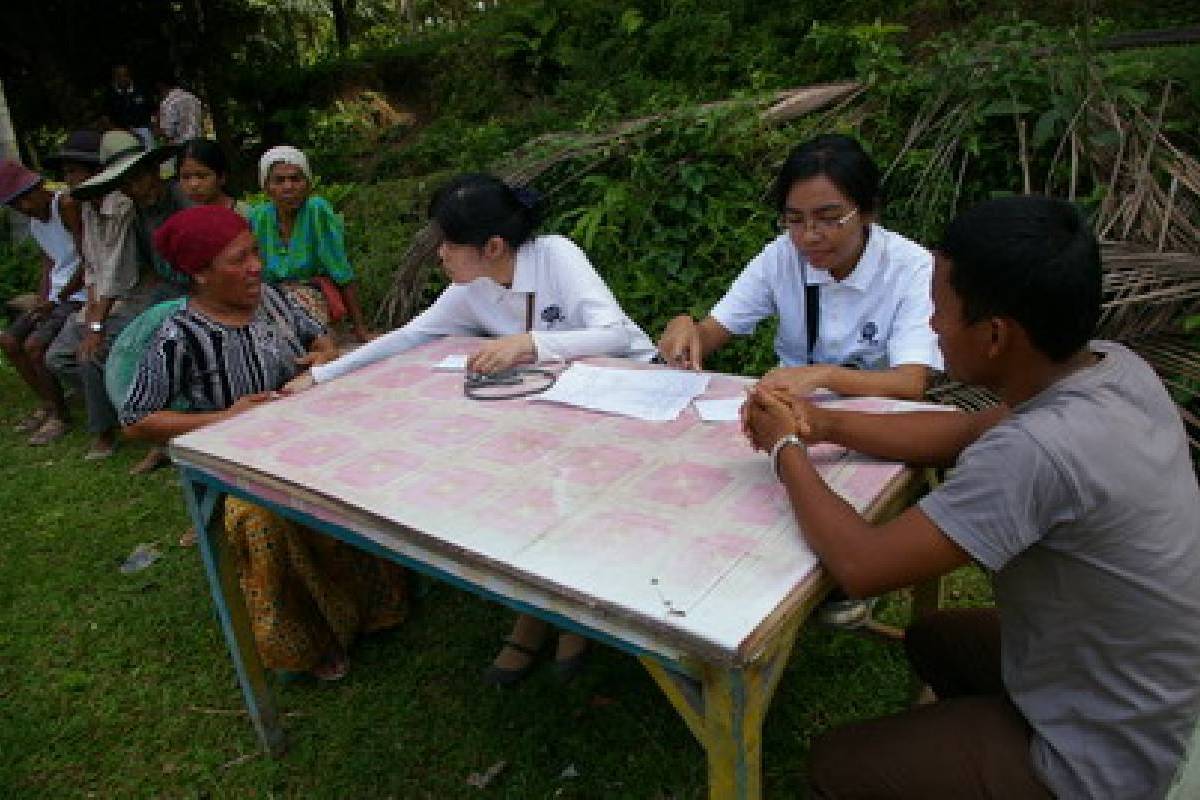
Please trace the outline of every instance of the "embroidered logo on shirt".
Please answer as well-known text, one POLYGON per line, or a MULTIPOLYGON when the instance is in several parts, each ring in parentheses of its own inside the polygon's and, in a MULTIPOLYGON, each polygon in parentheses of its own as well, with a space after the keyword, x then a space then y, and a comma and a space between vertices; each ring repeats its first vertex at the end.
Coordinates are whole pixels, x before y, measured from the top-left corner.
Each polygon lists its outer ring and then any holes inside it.
POLYGON ((566 320, 559 306, 555 305, 551 305, 544 308, 541 313, 541 318, 549 327, 553 327, 555 323, 566 320))
POLYGON ((861 341, 870 344, 876 344, 875 340, 878 335, 878 327, 874 321, 868 321, 863 327, 861 331, 861 341))

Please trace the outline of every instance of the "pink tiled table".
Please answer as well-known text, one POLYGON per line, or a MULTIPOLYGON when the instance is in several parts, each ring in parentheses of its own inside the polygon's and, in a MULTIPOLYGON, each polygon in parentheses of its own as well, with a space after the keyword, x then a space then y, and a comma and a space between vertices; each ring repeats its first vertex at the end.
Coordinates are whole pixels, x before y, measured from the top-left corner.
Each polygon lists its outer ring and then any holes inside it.
MULTIPOLYGON (((654 423, 584 411, 527 398, 484 403, 463 396, 461 373, 436 373, 429 368, 446 355, 473 351, 475 339, 446 339, 174 440, 170 454, 179 465, 213 593, 250 713, 265 747, 279 753, 285 739, 255 651, 236 575, 219 529, 221 501, 227 493, 252 500, 354 545, 623 649, 640 658, 707 752, 712 798, 760 796, 760 732, 763 717, 804 617, 830 587, 799 533, 786 499, 765 458, 751 451, 734 423, 703 423, 690 407, 676 422, 654 423)), ((829 446, 814 448, 813 457, 830 486, 870 518, 893 514, 910 501, 917 479, 910 469, 829 446)), ((714 375, 707 399, 742 392, 743 380, 714 375)), ((859 399, 846 403, 881 412, 899 409, 898 401, 859 399)))

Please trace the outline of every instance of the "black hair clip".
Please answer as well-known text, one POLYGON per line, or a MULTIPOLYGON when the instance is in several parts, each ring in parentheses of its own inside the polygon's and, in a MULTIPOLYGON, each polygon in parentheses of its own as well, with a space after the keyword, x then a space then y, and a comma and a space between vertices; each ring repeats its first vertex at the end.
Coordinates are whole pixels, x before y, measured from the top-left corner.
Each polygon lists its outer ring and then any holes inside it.
POLYGON ((537 368, 513 368, 492 373, 483 373, 467 372, 464 376, 464 395, 472 399, 483 401, 513 399, 535 395, 546 391, 554 385, 558 375, 551 371, 537 368), (526 377, 546 381, 542 383, 535 382, 532 386, 525 386, 526 377))

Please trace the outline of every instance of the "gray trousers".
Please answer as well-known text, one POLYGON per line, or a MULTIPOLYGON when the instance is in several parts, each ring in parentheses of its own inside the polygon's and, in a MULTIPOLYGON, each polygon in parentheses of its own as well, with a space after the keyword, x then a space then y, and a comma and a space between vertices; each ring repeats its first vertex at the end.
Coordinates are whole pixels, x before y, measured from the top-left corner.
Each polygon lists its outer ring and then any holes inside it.
POLYGON ((117 415, 105 389, 104 362, 112 344, 121 331, 144 308, 140 307, 127 310, 123 308, 109 315, 105 321, 105 341, 95 360, 80 363, 77 352, 85 334, 83 322, 73 316, 62 328, 46 352, 45 361, 48 368, 63 383, 69 382, 80 387, 86 410, 88 433, 99 434, 118 428, 117 415))

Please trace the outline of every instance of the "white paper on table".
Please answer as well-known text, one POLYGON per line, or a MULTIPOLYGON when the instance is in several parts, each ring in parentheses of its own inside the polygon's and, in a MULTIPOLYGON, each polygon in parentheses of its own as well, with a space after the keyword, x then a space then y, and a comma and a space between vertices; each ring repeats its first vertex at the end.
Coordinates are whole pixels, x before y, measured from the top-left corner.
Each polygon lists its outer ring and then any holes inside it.
POLYGON ((695 400, 694 403, 701 420, 707 422, 719 422, 738 421, 740 417, 740 409, 745 400, 745 395, 737 395, 730 397, 705 400, 695 400))
POLYGON ((687 371, 645 369, 641 370, 608 368, 576 363, 560 374, 552 388, 534 399, 566 404, 593 410, 624 415, 650 421, 673 421, 691 401, 706 390, 710 379, 709 375, 687 371))
POLYGON ((453 355, 448 355, 439 362, 433 365, 432 369, 436 371, 465 371, 467 361, 470 356, 463 354, 457 354, 453 355))

